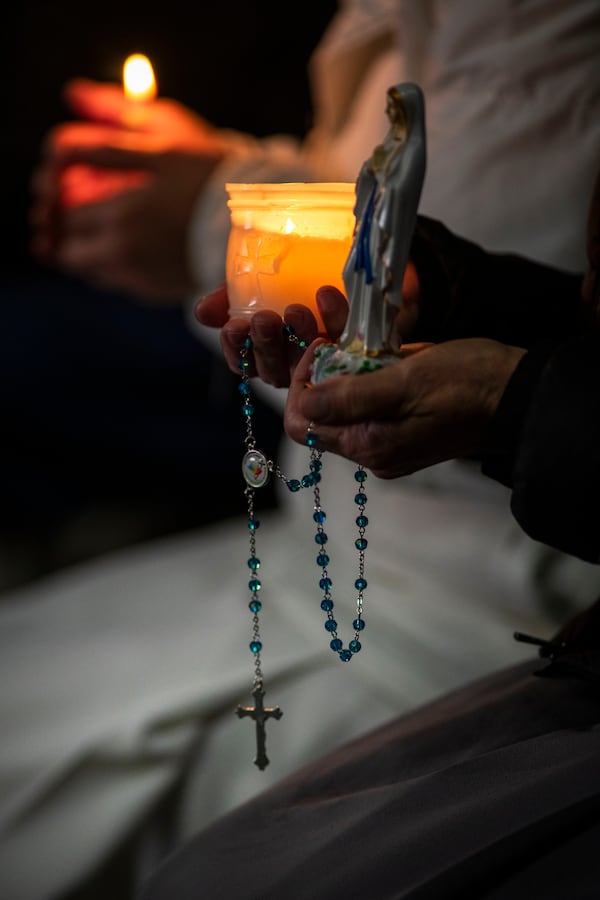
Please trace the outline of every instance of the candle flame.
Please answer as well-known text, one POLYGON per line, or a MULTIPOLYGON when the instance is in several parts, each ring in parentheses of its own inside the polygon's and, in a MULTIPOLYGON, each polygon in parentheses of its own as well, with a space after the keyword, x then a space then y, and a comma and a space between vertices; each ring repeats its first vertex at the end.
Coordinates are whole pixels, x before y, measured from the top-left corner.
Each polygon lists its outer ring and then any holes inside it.
POLYGON ((133 100, 142 101, 149 101, 153 100, 157 92, 156 80, 151 62, 145 55, 137 53, 128 57, 123 66, 123 84, 126 97, 133 100))

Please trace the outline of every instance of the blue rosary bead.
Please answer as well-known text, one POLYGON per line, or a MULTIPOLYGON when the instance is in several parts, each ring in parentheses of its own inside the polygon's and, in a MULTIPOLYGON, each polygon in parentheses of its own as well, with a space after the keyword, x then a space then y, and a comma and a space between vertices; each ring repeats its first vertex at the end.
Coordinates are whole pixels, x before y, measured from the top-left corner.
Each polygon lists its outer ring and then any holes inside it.
MULTIPOLYGON (((242 400, 242 412, 247 417, 246 458, 256 458, 261 465, 277 472, 292 493, 298 492, 303 488, 314 488, 314 504, 313 519, 317 526, 315 541, 320 547, 315 561, 322 570, 319 580, 319 587, 323 593, 320 603, 322 611, 326 613, 324 628, 330 635, 330 648, 337 653, 341 661, 348 662, 362 647, 357 635, 366 627, 362 615, 362 599, 359 592, 356 617, 352 623, 355 635, 346 649, 337 634, 338 623, 333 617, 334 602, 331 596, 332 580, 327 573, 330 558, 324 547, 328 541, 328 534, 322 529, 327 517, 320 505, 319 493, 316 487, 321 481, 323 465, 321 459, 322 451, 318 449, 319 436, 311 427, 307 430, 305 440, 310 450, 309 471, 299 480, 295 478, 288 480, 256 450, 252 430, 252 419, 255 409, 248 370, 253 366, 248 356, 253 348, 253 342, 248 334, 237 365, 243 377, 238 387, 242 400)), ((253 488, 257 485, 247 479, 248 486, 245 492, 248 498, 248 527, 250 534, 250 557, 246 560, 252 575, 248 583, 251 595, 247 606, 254 617, 253 638, 249 644, 250 650, 258 656, 263 646, 258 634, 258 615, 262 608, 262 604, 257 595, 261 588, 261 582, 256 575, 262 563, 256 555, 254 535, 260 524, 253 511, 253 488)), ((355 521, 359 532, 354 544, 361 555, 359 559, 359 576, 353 584, 360 593, 367 587, 367 581, 363 576, 365 559, 362 555, 368 544, 363 533, 369 521, 363 510, 368 498, 363 488, 368 473, 359 465, 353 476, 359 487, 354 497, 354 503, 360 507, 355 521)), ((283 327, 283 333, 303 352, 310 342, 296 338, 294 327, 286 323, 283 327)), ((259 660, 255 662, 257 677, 261 676, 259 660)))

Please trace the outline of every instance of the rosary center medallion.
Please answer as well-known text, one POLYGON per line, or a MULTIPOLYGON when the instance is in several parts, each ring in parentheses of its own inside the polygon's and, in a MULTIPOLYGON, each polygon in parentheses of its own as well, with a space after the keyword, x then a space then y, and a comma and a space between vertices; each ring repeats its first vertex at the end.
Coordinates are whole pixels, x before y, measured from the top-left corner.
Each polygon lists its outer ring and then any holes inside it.
POLYGON ((243 476, 246 482, 250 487, 257 488, 263 487, 267 482, 270 474, 266 457, 259 451, 254 449, 245 452, 242 462, 242 470, 243 476))

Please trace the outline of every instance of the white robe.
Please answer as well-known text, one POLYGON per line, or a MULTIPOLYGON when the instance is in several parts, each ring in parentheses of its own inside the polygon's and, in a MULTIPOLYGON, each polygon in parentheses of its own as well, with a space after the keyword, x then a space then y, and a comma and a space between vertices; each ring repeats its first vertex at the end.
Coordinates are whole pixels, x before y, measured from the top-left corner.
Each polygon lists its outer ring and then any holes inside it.
MULTIPOLYGON (((281 510, 265 516, 257 536, 262 578, 265 702, 283 707, 283 719, 267 723, 268 768, 262 774, 253 766, 254 726, 234 716, 235 704, 248 701, 252 682, 246 527, 244 518, 114 554, 46 579, 3 598, 0 608, 0 891, 3 900, 50 900, 87 879, 115 848, 134 836, 140 876, 176 841, 308 759, 438 693, 531 652, 511 639, 514 628, 549 635, 554 628, 551 603, 560 598, 572 608, 586 605, 597 595, 598 570, 528 540, 510 517, 507 491, 465 464, 449 463, 391 483, 368 479, 365 627, 362 652, 345 665, 328 649, 317 581, 309 492, 284 496, 281 510), (170 799, 172 817, 164 815, 164 799, 170 799)), ((261 142, 235 135, 237 153, 221 166, 196 210, 189 241, 201 291, 221 282, 228 225, 224 181, 352 179, 386 130, 385 92, 391 84, 413 79, 426 93, 428 166, 420 209, 491 249, 509 249, 571 269, 582 268, 585 216, 600 149, 599 12, 597 0, 521 0, 362 1, 346 2, 312 60, 317 119, 315 131, 303 145, 277 138, 261 142)), ((353 466, 327 455, 322 489, 341 636, 347 641, 353 614, 356 556, 353 466)), ((307 449, 285 442, 280 465, 290 476, 306 472, 307 449)), ((281 406, 286 392, 262 390, 261 395, 281 406)))

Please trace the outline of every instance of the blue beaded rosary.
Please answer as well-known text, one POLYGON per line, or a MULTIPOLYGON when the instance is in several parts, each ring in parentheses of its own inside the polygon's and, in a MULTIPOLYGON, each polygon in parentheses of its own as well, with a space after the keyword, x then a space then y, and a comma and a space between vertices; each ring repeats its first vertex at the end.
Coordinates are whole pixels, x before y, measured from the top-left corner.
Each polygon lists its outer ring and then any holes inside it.
MULTIPOLYGON (((343 662, 348 662, 362 647, 360 637, 365 625, 363 614, 364 589, 368 586, 364 574, 364 555, 368 544, 364 534, 369 521, 365 513, 367 497, 363 487, 368 475, 360 464, 353 475, 359 487, 354 499, 358 512, 356 520, 358 536, 354 543, 358 553, 358 576, 354 583, 357 593, 356 617, 353 621, 354 636, 346 648, 337 633, 338 624, 333 614, 334 604, 331 593, 332 583, 328 570, 330 558, 326 550, 328 536, 324 529, 326 514, 321 505, 319 487, 323 467, 321 450, 317 447, 319 439, 310 422, 306 434, 306 443, 310 450, 310 471, 300 479, 288 479, 274 461, 270 460, 257 448, 252 425, 254 407, 248 370, 250 366, 248 356, 253 347, 251 338, 247 337, 240 354, 239 368, 241 375, 240 390, 246 430, 244 440, 246 450, 242 463, 242 471, 246 486, 244 492, 247 499, 249 543, 250 554, 247 562, 251 575, 248 585, 250 592, 249 608, 252 615, 252 629, 249 647, 254 659, 253 706, 237 706, 236 713, 240 718, 247 716, 255 721, 257 750, 254 762, 261 771, 267 766, 265 723, 269 718, 280 719, 283 714, 279 707, 265 707, 263 702, 265 693, 261 663, 262 644, 259 617, 262 607, 258 595, 262 585, 257 576, 261 563, 257 556, 256 535, 260 522, 255 515, 254 500, 255 490, 265 485, 272 474, 281 479, 292 494, 304 489, 312 489, 314 498, 313 519, 316 525, 315 542, 318 547, 316 562, 321 571, 318 585, 323 594, 320 605, 326 616, 324 627, 330 637, 329 646, 343 662)), ((304 353, 308 342, 298 338, 291 325, 284 325, 284 335, 304 353)))

